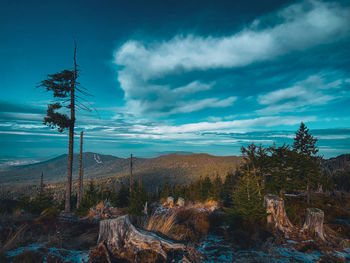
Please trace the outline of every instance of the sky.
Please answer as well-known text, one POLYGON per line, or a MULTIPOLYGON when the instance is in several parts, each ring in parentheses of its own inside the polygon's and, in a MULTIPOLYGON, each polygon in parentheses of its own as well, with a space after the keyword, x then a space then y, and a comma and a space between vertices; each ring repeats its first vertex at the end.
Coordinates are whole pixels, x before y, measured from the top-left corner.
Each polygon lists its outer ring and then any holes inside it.
POLYGON ((289 1, 283 0, 257 1, 196 1, 192 0, 126 1, 36 1, 0 0, 0 130, 0 158, 39 158, 52 157, 68 152, 68 135, 42 125, 48 103, 52 103, 52 94, 36 86, 50 74, 73 68, 74 40, 77 44, 77 58, 80 72, 79 83, 93 95, 85 98, 94 111, 77 113, 75 148, 77 153, 80 131, 84 131, 84 150, 125 157, 131 153, 140 157, 150 157, 158 154, 177 151, 221 155, 240 155, 240 147, 253 143, 268 146, 272 145, 293 144, 294 133, 303 121, 318 140, 319 153, 327 158, 350 152, 350 1, 289 1))

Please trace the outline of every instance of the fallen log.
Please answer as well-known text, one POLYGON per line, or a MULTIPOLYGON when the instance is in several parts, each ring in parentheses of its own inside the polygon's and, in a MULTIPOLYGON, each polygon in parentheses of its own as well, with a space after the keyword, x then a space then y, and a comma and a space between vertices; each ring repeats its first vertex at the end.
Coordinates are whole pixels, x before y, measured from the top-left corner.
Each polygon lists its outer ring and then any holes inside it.
POLYGON ((293 232, 294 228, 292 224, 289 220, 286 213, 283 199, 277 196, 273 195, 268 195, 264 197, 264 205, 266 208, 266 213, 268 214, 267 219, 267 223, 268 225, 272 225, 278 230, 284 234, 287 238, 289 235, 289 233, 293 232))
POLYGON ((301 232, 306 232, 321 239, 321 240, 325 241, 324 229, 323 225, 324 221, 324 213, 321 209, 315 208, 307 208, 306 211, 306 215, 304 224, 302 230, 301 228, 301 232))
POLYGON ((100 221, 100 226, 98 244, 102 243, 106 245, 106 248, 114 257, 127 259, 131 262, 136 262, 139 254, 146 252, 151 252, 159 255, 166 261, 168 252, 180 250, 181 251, 185 251, 187 246, 167 240, 166 240, 150 232, 139 230, 133 225, 132 225, 128 216, 120 216, 119 218, 100 221))

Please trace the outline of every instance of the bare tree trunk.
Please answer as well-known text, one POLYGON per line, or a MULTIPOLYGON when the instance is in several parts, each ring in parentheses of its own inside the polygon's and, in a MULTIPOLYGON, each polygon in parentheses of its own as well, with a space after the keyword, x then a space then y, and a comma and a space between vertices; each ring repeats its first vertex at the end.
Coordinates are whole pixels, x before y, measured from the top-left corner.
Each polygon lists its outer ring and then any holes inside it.
POLYGON ((78 185, 77 202, 77 207, 79 207, 79 205, 82 199, 83 193, 83 168, 82 164, 83 152, 83 131, 81 131, 80 136, 80 148, 79 165, 79 174, 78 185))
POLYGON ((74 49, 74 75, 73 79, 71 83, 70 102, 70 115, 71 123, 69 129, 69 146, 68 159, 67 180, 66 186, 65 201, 65 212, 70 214, 71 210, 70 202, 71 198, 72 177, 73 161, 73 157, 74 137, 75 115, 75 90, 77 74, 76 53, 76 44, 75 42, 74 49))
POLYGON ((309 184, 309 181, 307 184, 307 204, 310 204, 311 198, 311 192, 309 184))
POLYGON ((40 177, 40 194, 44 193, 43 192, 43 171, 40 177))
POLYGON ((324 241, 325 240, 324 233, 324 229, 323 225, 324 219, 324 212, 321 210, 317 208, 307 208, 306 211, 306 216, 305 221, 303 227, 301 231, 303 232, 305 231, 311 234, 311 235, 319 237, 320 239, 324 241))
POLYGON ((131 194, 132 187, 133 171, 133 156, 131 153, 130 158, 130 171, 129 186, 129 190, 131 194))

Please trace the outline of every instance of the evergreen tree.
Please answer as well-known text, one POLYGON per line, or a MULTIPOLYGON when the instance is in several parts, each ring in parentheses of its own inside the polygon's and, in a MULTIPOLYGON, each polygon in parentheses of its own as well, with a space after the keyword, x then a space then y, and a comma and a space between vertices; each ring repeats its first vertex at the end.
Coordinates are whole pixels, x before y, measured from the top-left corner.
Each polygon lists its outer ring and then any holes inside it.
POLYGON ((149 195, 147 191, 140 185, 133 184, 135 185, 132 188, 129 199, 129 204, 128 211, 131 215, 135 215, 137 216, 142 215, 145 203, 149 201, 149 195))
POLYGON ((117 206, 120 207, 127 207, 129 204, 129 198, 130 194, 129 190, 129 186, 122 184, 120 189, 117 194, 117 206))
POLYGON ((219 175, 217 173, 212 183, 212 186, 210 190, 209 188, 209 198, 213 200, 217 201, 221 200, 222 196, 223 186, 222 181, 219 175))
POLYGON ((238 181, 238 180, 241 175, 239 170, 237 168, 235 172, 236 173, 229 172, 226 176, 223 187, 222 192, 223 190, 222 195, 224 206, 227 206, 225 207, 232 205, 232 193, 234 190, 238 181))
POLYGON ((316 156, 318 149, 316 146, 317 140, 318 139, 313 137, 304 123, 302 122, 299 129, 296 133, 294 140, 293 148, 298 154, 298 167, 299 177, 300 181, 304 183, 304 188, 307 192, 307 202, 310 203, 311 199, 311 189, 317 187, 320 183, 321 170, 320 163, 320 158, 316 156))
POLYGON ((239 223, 247 223, 249 224, 254 223, 264 217, 266 214, 259 195, 259 188, 257 182, 257 177, 249 172, 240 177, 238 181, 237 185, 235 189, 232 193, 232 200, 233 205, 230 207, 225 209, 226 215, 229 222, 232 225, 239 223))
POLYGON ((267 174, 266 190, 270 193, 279 194, 282 198, 285 191, 292 191, 301 188, 298 184, 299 180, 295 180, 295 169, 296 155, 295 151, 291 150, 289 145, 284 144, 283 146, 279 147, 274 146, 269 148, 268 151, 270 153, 268 165, 266 168, 267 174))
POLYGON ((99 192, 93 181, 90 181, 90 182, 86 191, 85 191, 81 201, 78 208, 77 208, 75 212, 79 215, 86 215, 91 207, 95 206, 98 203, 99 199, 99 192))
POLYGON ((209 177, 210 176, 206 176, 202 181, 201 179, 201 186, 200 191, 201 197, 201 201, 206 201, 208 199, 210 190, 212 189, 212 183, 209 177))
POLYGON ((161 198, 165 199, 171 195, 171 191, 168 180, 163 187, 161 191, 160 196, 161 198))
POLYGON ((293 147, 298 153, 309 156, 314 155, 316 155, 319 150, 316 146, 318 139, 312 136, 309 132, 309 130, 303 122, 301 122, 301 124, 298 130, 294 139, 293 147))

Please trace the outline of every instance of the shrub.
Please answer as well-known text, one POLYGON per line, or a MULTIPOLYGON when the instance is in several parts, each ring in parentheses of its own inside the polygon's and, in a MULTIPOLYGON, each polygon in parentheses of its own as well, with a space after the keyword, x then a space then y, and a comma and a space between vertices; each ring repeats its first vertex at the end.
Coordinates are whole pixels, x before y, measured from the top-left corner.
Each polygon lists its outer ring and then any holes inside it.
POLYGON ((52 193, 46 192, 40 192, 31 200, 28 196, 24 195, 20 196, 18 203, 17 208, 22 209, 26 212, 28 212, 34 214, 39 214, 44 210, 54 205, 54 199, 52 193))
POLYGON ((97 204, 99 200, 98 193, 98 189, 97 189, 92 181, 90 181, 88 188, 85 192, 79 206, 75 211, 76 214, 79 215, 84 216, 88 214, 89 209, 97 204))
POLYGON ((47 208, 44 210, 43 211, 41 214, 43 216, 51 217, 55 217, 59 215, 61 211, 55 206, 50 206, 52 207, 47 208))
POLYGON ((132 189, 131 194, 130 192, 129 203, 128 212, 132 215, 138 216, 142 215, 145 203, 148 201, 149 201, 148 194, 145 189, 141 186, 134 186, 132 189))

